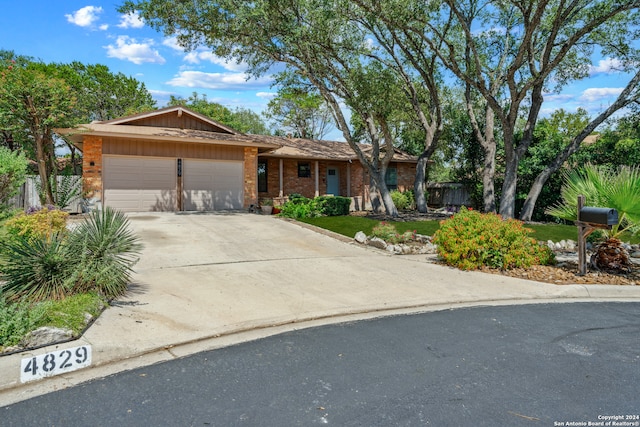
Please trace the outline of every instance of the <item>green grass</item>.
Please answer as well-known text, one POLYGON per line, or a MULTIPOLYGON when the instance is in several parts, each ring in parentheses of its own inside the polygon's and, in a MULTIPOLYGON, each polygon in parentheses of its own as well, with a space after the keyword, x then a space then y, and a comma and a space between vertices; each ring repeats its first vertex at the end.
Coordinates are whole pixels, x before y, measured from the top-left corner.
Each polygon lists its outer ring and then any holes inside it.
POLYGON ((50 326, 72 330, 74 335, 78 335, 86 328, 85 313, 89 313, 94 318, 98 316, 106 305, 105 299, 96 293, 90 292, 88 293, 77 294, 58 301, 46 301, 41 303, 44 307, 45 311, 43 317, 38 323, 38 327, 43 326, 50 326))
POLYGON ((47 326, 72 330, 75 337, 80 335, 87 326, 85 313, 91 314, 95 319, 106 305, 105 299, 94 292, 74 295, 59 301, 45 301, 33 304, 21 303, 10 303, 0 300, 0 350, 4 347, 15 345, 30 332, 40 327, 47 326))
MULTIPOLYGON (((369 236, 372 230, 380 221, 364 217, 352 216, 333 216, 331 217, 324 217, 300 219, 299 221, 335 232, 348 237, 353 238, 358 231, 362 231, 369 236)), ((564 240, 572 240, 577 241, 577 226, 554 224, 529 224, 525 226, 535 231, 531 235, 538 240, 543 241, 551 240, 557 242, 564 240)), ((399 233, 415 230, 419 234, 431 236, 439 227, 439 221, 431 220, 425 221, 393 222, 399 233)), ((622 240, 634 244, 640 243, 640 235, 632 236, 628 234, 623 235, 622 240)))

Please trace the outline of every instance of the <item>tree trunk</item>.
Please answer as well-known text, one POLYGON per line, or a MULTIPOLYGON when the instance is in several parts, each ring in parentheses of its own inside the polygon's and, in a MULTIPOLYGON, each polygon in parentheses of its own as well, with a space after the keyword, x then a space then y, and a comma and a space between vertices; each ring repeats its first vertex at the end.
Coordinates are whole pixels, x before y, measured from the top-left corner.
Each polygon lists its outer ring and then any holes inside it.
POLYGON ((48 173, 48 163, 46 157, 44 143, 42 136, 37 135, 35 138, 36 152, 36 156, 39 175, 42 187, 42 203, 48 205, 54 205, 54 198, 48 173))
POLYGON ((531 187, 520 214, 520 220, 525 221, 531 221, 532 216, 536 202, 542 190, 544 185, 550 176, 556 170, 551 170, 551 168, 547 168, 539 174, 535 179, 531 187))
POLYGON ((425 193, 426 193, 426 169, 428 161, 428 155, 427 157, 424 152, 419 158, 416 167, 416 174, 414 184, 414 194, 416 206, 417 210, 422 213, 427 213, 428 211, 427 201, 425 193))
POLYGON ((500 207, 499 212, 502 217, 507 218, 513 218, 515 213, 516 185, 517 187, 517 175, 518 161, 512 158, 510 159, 511 156, 507 155, 505 174, 500 203, 500 207))
POLYGON ((380 214, 384 213, 384 207, 381 200, 377 185, 372 175, 370 175, 369 192, 369 197, 371 204, 373 213, 380 214))

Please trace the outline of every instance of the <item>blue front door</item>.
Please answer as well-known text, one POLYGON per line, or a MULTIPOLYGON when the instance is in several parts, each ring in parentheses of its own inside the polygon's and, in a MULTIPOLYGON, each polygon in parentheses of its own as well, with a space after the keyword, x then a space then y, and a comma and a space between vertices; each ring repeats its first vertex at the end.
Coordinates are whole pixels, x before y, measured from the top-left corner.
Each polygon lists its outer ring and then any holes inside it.
POLYGON ((326 182, 327 186, 326 193, 330 195, 338 196, 340 195, 339 186, 339 171, 337 168, 329 167, 327 170, 327 175, 326 182))

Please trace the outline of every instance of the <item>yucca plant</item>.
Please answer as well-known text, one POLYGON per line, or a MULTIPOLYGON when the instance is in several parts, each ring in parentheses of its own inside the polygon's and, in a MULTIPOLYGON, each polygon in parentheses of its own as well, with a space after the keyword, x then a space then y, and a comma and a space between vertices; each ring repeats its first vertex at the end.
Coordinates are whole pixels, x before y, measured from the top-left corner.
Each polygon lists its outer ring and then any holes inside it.
POLYGON ((71 233, 68 240, 69 248, 75 255, 77 259, 72 278, 78 291, 91 290, 96 290, 108 298, 115 298, 125 293, 133 271, 133 266, 137 263, 142 247, 137 236, 130 230, 128 221, 123 213, 107 207, 102 210, 96 211, 71 233))
POLYGON ((23 300, 28 301, 40 301, 50 299, 61 299, 73 292, 73 285, 70 281, 74 260, 63 240, 63 234, 56 233, 48 237, 29 238, 21 236, 1 244, 2 270, 0 277, 5 282, 0 289, 0 294, 9 301, 23 300))
POLYGON ((579 195, 584 195, 588 206, 615 208, 618 212, 619 223, 603 233, 607 240, 598 246, 593 258, 593 262, 598 268, 617 269, 625 269, 629 267, 629 257, 619 238, 623 232, 637 233, 640 229, 640 170, 638 166, 632 167, 622 166, 614 170, 605 167, 588 164, 582 168, 565 172, 564 177, 565 182, 561 191, 562 202, 548 209, 545 213, 559 218, 571 221, 577 220, 577 200, 579 195))

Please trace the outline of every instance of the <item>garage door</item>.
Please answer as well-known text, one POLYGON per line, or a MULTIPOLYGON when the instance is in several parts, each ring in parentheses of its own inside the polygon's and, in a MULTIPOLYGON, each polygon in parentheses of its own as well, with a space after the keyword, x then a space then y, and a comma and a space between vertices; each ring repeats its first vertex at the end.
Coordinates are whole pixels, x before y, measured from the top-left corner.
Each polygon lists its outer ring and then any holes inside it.
POLYGON ((208 211, 221 210, 242 209, 244 204, 243 183, 243 162, 229 161, 190 160, 186 158, 183 162, 183 209, 187 211, 208 211))
POLYGON ((177 207, 177 172, 176 159, 140 157, 119 157, 103 156, 103 171, 104 205, 112 207, 127 212, 156 211, 175 211, 177 207))

